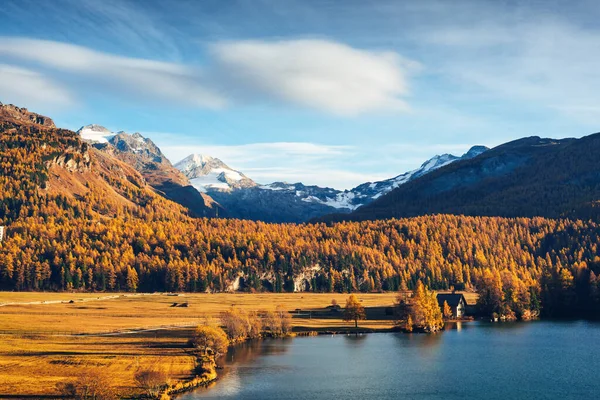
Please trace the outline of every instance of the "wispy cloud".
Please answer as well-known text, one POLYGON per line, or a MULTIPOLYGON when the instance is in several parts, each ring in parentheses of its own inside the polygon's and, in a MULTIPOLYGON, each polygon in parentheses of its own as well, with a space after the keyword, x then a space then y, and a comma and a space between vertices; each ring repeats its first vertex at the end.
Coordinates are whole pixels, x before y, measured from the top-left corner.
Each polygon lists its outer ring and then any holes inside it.
POLYGON ((405 110, 409 107, 402 98, 408 94, 408 72, 417 69, 417 63, 402 59, 397 53, 359 50, 333 41, 317 40, 297 40, 273 42, 249 41, 217 43, 211 46, 213 59, 203 69, 182 64, 121 56, 96 51, 85 47, 53 41, 0 37, 0 57, 33 64, 48 70, 81 75, 92 79, 85 84, 93 86, 94 90, 164 103, 174 102, 201 108, 217 109, 240 102, 246 103, 277 102, 289 105, 312 108, 328 113, 349 115, 378 110, 405 110))
POLYGON ((75 45, 51 41, 20 38, 0 38, 0 57, 36 64, 46 69, 89 77, 96 81, 86 82, 99 92, 108 90, 118 95, 125 95, 139 99, 147 99, 149 95, 152 100, 162 102, 174 102, 198 107, 219 108, 225 105, 226 101, 222 96, 208 89, 201 82, 201 71, 178 64, 108 54, 75 45))
POLYGON ((420 39, 434 47, 436 52, 449 55, 438 70, 441 75, 454 80, 466 88, 474 86, 489 96, 495 95, 514 102, 525 102, 544 107, 550 111, 558 111, 581 122, 596 123, 600 120, 600 110, 596 106, 600 101, 600 94, 596 89, 600 83, 600 71, 596 66, 600 61, 600 55, 591 50, 600 47, 600 32, 573 25, 566 21, 538 15, 534 20, 527 19, 490 22, 486 21, 471 25, 443 27, 423 34, 420 39))
POLYGON ((281 101, 344 115, 383 109, 401 111, 405 111, 408 107, 403 98, 409 94, 408 81, 409 72, 418 69, 418 63, 403 59, 395 52, 381 52, 356 49, 343 44, 325 40, 304 40, 266 41, 248 40, 218 43, 211 46, 220 72, 229 81, 234 83, 236 92, 247 92, 246 97, 251 98, 258 96, 277 101, 281 101))
POLYGON ((50 79, 34 71, 27 69, 10 65, 0 64, 0 93, 2 97, 2 101, 19 105, 26 105, 31 108, 48 108, 66 106, 73 106, 75 103, 72 93, 64 87, 50 79))

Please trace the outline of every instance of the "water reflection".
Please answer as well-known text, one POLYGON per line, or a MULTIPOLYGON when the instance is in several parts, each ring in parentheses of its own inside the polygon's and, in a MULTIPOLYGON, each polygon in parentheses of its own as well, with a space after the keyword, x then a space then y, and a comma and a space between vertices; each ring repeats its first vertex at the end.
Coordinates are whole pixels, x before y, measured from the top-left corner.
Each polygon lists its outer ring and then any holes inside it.
POLYGON ((463 328, 463 322, 461 321, 453 321, 449 322, 445 322, 444 330, 452 330, 461 331, 463 328))
POLYGON ((231 347, 224 357, 225 364, 229 365, 235 362, 247 363, 259 356, 277 355, 285 353, 289 348, 289 344, 290 338, 283 338, 281 339, 269 339, 265 341, 261 340, 253 340, 245 342, 236 346, 231 347))
POLYGON ((348 334, 343 336, 345 337, 347 343, 352 346, 362 346, 367 338, 369 336, 366 334, 348 334))
POLYGON ((587 323, 554 323, 542 322, 515 324, 464 322, 450 325, 447 330, 438 334, 409 334, 395 333, 360 335, 340 335, 250 342, 233 349, 227 354, 227 366, 214 386, 181 396, 183 400, 207 399, 264 400, 315 400, 341 398, 354 400, 373 399, 391 400, 401 398, 441 400, 470 398, 503 399, 507 398, 518 399, 542 398, 551 399, 580 398, 596 398, 600 388, 596 373, 600 368, 600 325, 587 323))

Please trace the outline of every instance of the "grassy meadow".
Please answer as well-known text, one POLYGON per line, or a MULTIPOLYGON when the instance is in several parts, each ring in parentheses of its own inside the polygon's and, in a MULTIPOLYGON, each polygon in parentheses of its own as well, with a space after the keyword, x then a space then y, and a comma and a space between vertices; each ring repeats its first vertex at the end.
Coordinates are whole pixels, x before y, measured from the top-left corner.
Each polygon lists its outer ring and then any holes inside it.
MULTIPOLYGON (((7 397, 51 398, 58 395, 55 384, 69 380, 72 375, 83 369, 101 369, 111 380, 123 395, 139 395, 133 376, 138 369, 161 368, 175 381, 191 377, 195 359, 186 344, 192 335, 194 327, 209 320, 216 321, 220 313, 233 306, 251 311, 275 309, 276 305, 282 305, 293 314, 292 322, 295 330, 342 330, 351 327, 353 323, 343 322, 341 313, 333 313, 324 308, 335 299, 342 307, 348 295, 303 293, 285 294, 100 294, 65 293, 26 293, 0 292, 0 398, 7 397)), ((393 319, 389 312, 397 293, 358 294, 367 312, 367 320, 360 323, 360 327, 384 331, 393 327, 393 319)))

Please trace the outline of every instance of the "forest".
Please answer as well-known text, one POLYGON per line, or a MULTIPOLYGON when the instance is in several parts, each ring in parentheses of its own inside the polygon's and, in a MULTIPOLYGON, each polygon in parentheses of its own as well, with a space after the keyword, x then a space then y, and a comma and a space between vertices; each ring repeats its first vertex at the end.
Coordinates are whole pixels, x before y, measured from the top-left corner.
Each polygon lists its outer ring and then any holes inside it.
POLYGON ((192 218, 184 208, 160 196, 129 166, 89 147, 72 131, 4 121, 0 127, 0 225, 6 226, 6 237, 0 244, 0 289, 26 291, 223 291, 227 290, 288 292, 300 289, 317 292, 369 292, 414 289, 419 281, 430 289, 475 289, 482 295, 481 307, 485 313, 512 314, 518 318, 536 313, 556 317, 600 316, 600 228, 595 221, 536 218, 515 218, 439 215, 373 221, 305 224, 275 224, 229 219, 192 218))

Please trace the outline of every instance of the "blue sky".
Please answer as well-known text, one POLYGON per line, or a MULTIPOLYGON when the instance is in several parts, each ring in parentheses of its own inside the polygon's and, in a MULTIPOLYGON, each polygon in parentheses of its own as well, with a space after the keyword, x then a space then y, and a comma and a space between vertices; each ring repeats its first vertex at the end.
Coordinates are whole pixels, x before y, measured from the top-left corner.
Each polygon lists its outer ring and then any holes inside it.
POLYGON ((140 132, 157 143, 173 163, 193 152, 216 156, 260 183, 282 180, 348 189, 362 182, 388 178, 416 167, 429 157, 446 152, 461 154, 474 144, 493 146, 522 136, 578 137, 598 131, 600 116, 600 8, 594 2, 538 1, 377 1, 332 0, 166 1, 2 0, 0 18, 0 99, 53 117, 58 126, 74 129, 93 122, 115 131, 140 132))

